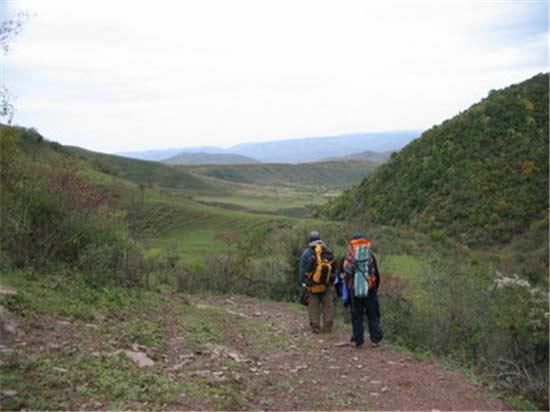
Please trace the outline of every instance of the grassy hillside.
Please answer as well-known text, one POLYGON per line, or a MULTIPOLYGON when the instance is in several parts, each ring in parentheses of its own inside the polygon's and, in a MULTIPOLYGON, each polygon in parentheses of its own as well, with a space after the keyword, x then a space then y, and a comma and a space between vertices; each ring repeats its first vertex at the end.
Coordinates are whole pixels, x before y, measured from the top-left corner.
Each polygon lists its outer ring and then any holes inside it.
POLYGON ((360 181, 375 166, 368 162, 347 163, 331 162, 295 165, 277 164, 200 165, 179 165, 173 166, 160 163, 127 158, 113 155, 98 153, 75 147, 63 147, 58 145, 64 152, 76 155, 94 170, 102 174, 130 181, 142 187, 156 187, 168 190, 175 190, 185 197, 219 208, 260 213, 272 213, 293 216, 306 216, 308 205, 319 205, 338 194, 342 189, 360 181))
MULTIPOLYGON (((249 171, 249 165, 233 165, 179 166, 175 167, 157 162, 146 161, 99 153, 75 147, 57 146, 67 154, 75 155, 84 161, 88 168, 95 171, 95 178, 101 180, 101 176, 110 176, 124 182, 131 182, 138 186, 132 190, 159 188, 164 190, 163 200, 171 199, 169 203, 179 203, 176 209, 186 209, 191 204, 197 206, 195 201, 222 209, 248 212, 278 214, 294 216, 303 216, 307 214, 306 206, 326 202, 326 195, 334 195, 339 192, 326 193, 326 189, 316 187, 320 180, 310 180, 311 186, 303 186, 289 188, 273 187, 285 183, 280 179, 274 179, 261 185, 244 184, 238 180, 254 180, 255 174, 249 171), (226 168, 236 171, 244 179, 231 179, 231 174, 214 172, 226 168)), ((143 194, 137 193, 133 197, 141 197, 143 194)), ((148 192, 150 197, 154 192, 148 192)))
MULTIPOLYGON (((286 224, 294 220, 283 215, 305 214, 304 204, 322 202, 323 197, 315 194, 238 184, 192 173, 159 163, 131 159, 98 153, 47 141, 35 130, 2 126, 2 205, 4 229, 3 244, 11 252, 5 252, 19 265, 31 264, 34 255, 55 261, 58 253, 60 259, 80 265, 87 247, 108 247, 110 241, 105 238, 104 228, 115 231, 112 236, 122 241, 136 240, 144 244, 137 248, 146 252, 151 249, 162 249, 162 255, 170 255, 184 262, 199 263, 215 250, 228 250, 223 237, 237 239, 244 233, 261 228, 265 229, 274 224, 286 224), (47 246, 57 242, 49 257, 47 246), (35 253, 36 247, 44 252, 35 253), (55 229, 56 233, 47 233, 55 229)), ((0 258, 10 257, 0 253, 0 258)))
POLYGON ((66 147, 65 150, 82 158, 89 162, 94 169, 106 174, 126 179, 138 184, 154 184, 160 187, 183 190, 190 192, 213 192, 223 192, 227 189, 222 185, 216 185, 184 170, 179 170, 158 162, 133 159, 112 155, 94 152, 76 147, 66 147))
POLYGON ((421 137, 408 145, 357 186, 319 210, 322 216, 339 219, 360 218, 391 225, 409 224, 424 230, 446 233, 469 245, 509 241, 516 235, 525 232, 533 222, 543 221, 548 212, 548 138, 549 134, 548 117, 548 74, 540 74, 522 83, 497 91, 490 91, 489 96, 457 116, 423 133, 421 137))
POLYGON ((298 164, 259 164, 235 165, 178 166, 178 169, 188 171, 198 175, 203 175, 225 180, 230 182, 268 186, 275 186, 309 188, 308 190, 317 190, 340 189, 351 186, 359 182, 374 169, 375 164, 368 162, 322 162, 318 163, 298 164))

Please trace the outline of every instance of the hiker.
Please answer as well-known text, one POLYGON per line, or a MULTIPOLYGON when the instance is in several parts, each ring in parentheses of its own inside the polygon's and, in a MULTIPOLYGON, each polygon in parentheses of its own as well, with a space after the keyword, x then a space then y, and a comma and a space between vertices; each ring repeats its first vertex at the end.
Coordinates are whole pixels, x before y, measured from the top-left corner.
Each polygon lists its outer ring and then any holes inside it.
POLYGON ((368 322, 369 335, 373 346, 377 346, 383 337, 383 333, 380 321, 380 313, 377 292, 380 285, 380 276, 376 260, 371 248, 371 243, 367 238, 365 234, 357 233, 352 236, 348 244, 348 248, 343 267, 345 278, 351 291, 352 333, 351 341, 359 348, 364 344, 364 315, 366 314, 368 322))
POLYGON ((300 260, 299 271, 300 283, 302 287, 306 289, 309 295, 308 304, 308 313, 310 325, 313 333, 327 333, 331 332, 333 324, 335 312, 335 297, 333 283, 336 270, 336 265, 334 257, 327 245, 320 239, 320 235, 318 231, 312 231, 309 235, 309 245, 303 252, 300 260))

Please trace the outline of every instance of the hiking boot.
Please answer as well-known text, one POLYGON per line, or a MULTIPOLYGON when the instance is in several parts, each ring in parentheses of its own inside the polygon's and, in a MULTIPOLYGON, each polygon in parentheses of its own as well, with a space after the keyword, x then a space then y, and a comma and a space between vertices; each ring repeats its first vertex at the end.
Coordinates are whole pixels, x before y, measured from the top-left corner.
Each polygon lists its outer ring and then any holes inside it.
POLYGON ((359 348, 363 347, 364 342, 360 343, 355 343, 355 347, 358 349, 361 349, 359 348))

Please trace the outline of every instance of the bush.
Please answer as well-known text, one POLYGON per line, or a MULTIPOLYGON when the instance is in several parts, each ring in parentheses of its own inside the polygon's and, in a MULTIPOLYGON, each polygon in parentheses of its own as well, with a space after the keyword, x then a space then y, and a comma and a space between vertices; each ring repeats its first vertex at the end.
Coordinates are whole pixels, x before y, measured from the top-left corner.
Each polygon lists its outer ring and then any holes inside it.
POLYGON ((548 345, 548 296, 542 289, 532 287, 528 281, 517 276, 492 275, 490 271, 467 265, 452 264, 434 261, 431 268, 417 278, 419 292, 409 305, 393 296, 382 296, 382 306, 385 311, 385 325, 390 320, 398 323, 389 327, 397 336, 396 340, 414 349, 427 349, 439 355, 450 356, 463 364, 474 367, 496 378, 508 388, 522 393, 542 406, 548 407, 548 345))
POLYGON ((114 286, 145 286, 144 273, 145 267, 141 245, 130 239, 118 238, 112 238, 105 242, 89 243, 82 251, 79 258, 78 265, 79 269, 85 274, 85 282, 90 285, 97 286, 111 285, 114 286))
POLYGON ((36 132, 13 128, 1 128, 0 148, 6 152, 0 159, 1 206, 0 235, 0 254, 3 260, 20 268, 37 269, 43 272, 61 265, 75 268, 89 275, 87 280, 94 284, 116 284, 130 286, 142 284, 143 261, 141 246, 129 238, 125 212, 114 208, 110 205, 109 190, 101 190, 87 178, 80 164, 62 153, 48 151, 49 144, 36 137, 36 132))

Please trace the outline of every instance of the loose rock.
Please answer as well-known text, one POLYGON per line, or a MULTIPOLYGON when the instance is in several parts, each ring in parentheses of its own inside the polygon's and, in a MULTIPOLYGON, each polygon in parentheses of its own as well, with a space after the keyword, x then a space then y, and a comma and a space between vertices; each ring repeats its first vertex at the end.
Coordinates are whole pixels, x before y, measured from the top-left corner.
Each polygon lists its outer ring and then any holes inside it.
POLYGON ((122 352, 129 358, 137 364, 140 368, 149 366, 153 366, 155 362, 144 353, 142 352, 137 352, 126 350, 122 352))

